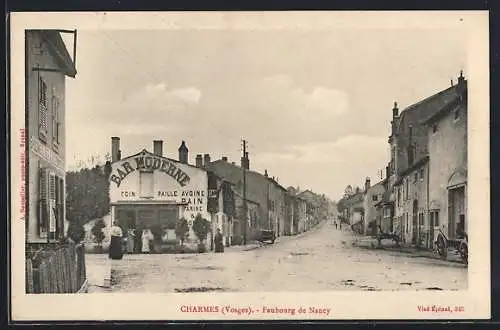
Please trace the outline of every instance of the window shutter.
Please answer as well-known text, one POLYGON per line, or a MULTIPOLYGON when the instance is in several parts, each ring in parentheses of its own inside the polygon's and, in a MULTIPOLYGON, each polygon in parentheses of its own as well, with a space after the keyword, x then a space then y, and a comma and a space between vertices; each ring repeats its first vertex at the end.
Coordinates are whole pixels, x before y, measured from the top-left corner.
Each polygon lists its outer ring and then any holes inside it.
POLYGON ((48 172, 46 168, 40 168, 39 175, 39 206, 38 223, 39 234, 42 238, 46 235, 48 227, 48 172))
POLYGON ((57 217, 56 210, 56 177, 54 173, 50 171, 49 176, 49 229, 50 233, 55 233, 56 231, 56 215, 57 217))

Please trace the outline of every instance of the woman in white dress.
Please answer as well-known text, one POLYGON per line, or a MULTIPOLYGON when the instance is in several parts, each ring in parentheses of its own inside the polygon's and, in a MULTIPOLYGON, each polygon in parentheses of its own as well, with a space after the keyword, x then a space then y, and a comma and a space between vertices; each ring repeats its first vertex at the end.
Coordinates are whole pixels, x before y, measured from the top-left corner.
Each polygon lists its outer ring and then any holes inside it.
POLYGON ((142 233, 142 253, 149 253, 150 251, 150 241, 154 238, 150 229, 144 229, 142 233))

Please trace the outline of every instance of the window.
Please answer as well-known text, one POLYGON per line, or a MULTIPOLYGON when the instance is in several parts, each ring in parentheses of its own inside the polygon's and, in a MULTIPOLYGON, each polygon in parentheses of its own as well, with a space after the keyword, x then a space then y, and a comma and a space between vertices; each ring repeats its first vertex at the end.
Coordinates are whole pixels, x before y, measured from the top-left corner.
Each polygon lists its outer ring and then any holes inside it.
POLYGON ((372 201, 377 201, 378 200, 378 196, 377 195, 373 195, 372 197, 372 201))
POLYGON ((439 210, 432 210, 434 211, 430 211, 430 222, 431 226, 438 227, 439 225, 439 210))
POLYGON ((39 134, 40 138, 44 143, 46 140, 48 129, 48 118, 47 95, 47 85, 41 76, 39 79, 39 88, 38 101, 39 109, 39 134))
POLYGON ((61 125, 60 120, 60 101, 58 97, 54 96, 52 99, 52 138, 53 142, 55 145, 59 145, 60 141, 60 132, 61 134, 60 125, 61 125))
POLYGON ((153 172, 147 171, 144 171, 140 172, 140 197, 145 198, 152 198, 153 196, 153 172))
POLYGON ((432 132, 435 133, 438 131, 438 127, 437 124, 434 124, 432 127, 432 132))
POLYGON ((49 215, 48 212, 48 170, 45 168, 40 168, 39 173, 39 184, 38 188, 39 192, 38 219, 38 233, 42 238, 46 237, 48 230, 49 215))
POLYGON ((460 112, 459 109, 456 109, 454 112, 454 120, 458 120, 460 116, 460 112))
POLYGON ((424 179, 424 168, 421 168, 420 171, 420 180, 423 181, 424 179))
POLYGON ((414 175, 414 183, 417 183, 418 179, 418 173, 417 171, 414 175))
POLYGON ((423 213, 419 213, 418 215, 419 221, 419 226, 423 226, 424 224, 424 215, 423 213))

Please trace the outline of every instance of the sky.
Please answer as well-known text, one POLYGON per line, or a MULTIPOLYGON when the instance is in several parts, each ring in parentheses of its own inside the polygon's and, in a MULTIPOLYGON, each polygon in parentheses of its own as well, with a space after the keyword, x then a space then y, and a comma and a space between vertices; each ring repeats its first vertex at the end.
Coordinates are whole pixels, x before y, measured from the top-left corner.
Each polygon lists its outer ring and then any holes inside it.
POLYGON ((384 169, 389 159, 388 137, 393 104, 396 100, 401 109, 449 87, 451 78, 456 82, 461 69, 466 74, 466 47, 464 36, 452 29, 364 30, 191 30, 79 30, 77 48, 77 75, 75 79, 68 78, 66 84, 66 103, 67 165, 70 170, 91 157, 102 157, 111 151, 111 136, 121 137, 122 158, 145 149, 152 150, 153 139, 164 140, 164 156, 178 160, 178 147, 184 139, 189 149, 189 162, 194 163, 196 154, 210 154, 213 161, 224 156, 239 164, 242 150, 241 139, 247 139, 251 169, 263 173, 265 169, 283 185, 310 189, 338 201, 347 185, 363 186, 366 177, 370 177, 373 184, 380 180, 380 171, 384 169))

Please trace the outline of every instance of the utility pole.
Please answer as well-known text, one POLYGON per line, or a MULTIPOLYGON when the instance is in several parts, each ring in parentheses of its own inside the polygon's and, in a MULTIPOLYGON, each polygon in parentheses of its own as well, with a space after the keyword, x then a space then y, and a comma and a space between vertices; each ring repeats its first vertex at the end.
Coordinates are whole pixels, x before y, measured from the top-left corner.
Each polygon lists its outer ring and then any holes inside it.
POLYGON ((243 139, 242 141, 243 147, 243 157, 244 161, 242 165, 243 173, 243 207, 244 217, 243 238, 243 244, 246 245, 247 239, 247 228, 248 224, 247 213, 246 188, 246 162, 247 152, 246 154, 247 141, 243 139))

